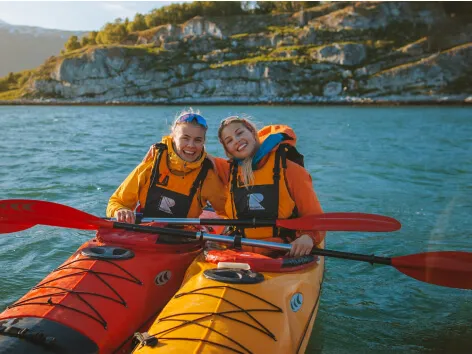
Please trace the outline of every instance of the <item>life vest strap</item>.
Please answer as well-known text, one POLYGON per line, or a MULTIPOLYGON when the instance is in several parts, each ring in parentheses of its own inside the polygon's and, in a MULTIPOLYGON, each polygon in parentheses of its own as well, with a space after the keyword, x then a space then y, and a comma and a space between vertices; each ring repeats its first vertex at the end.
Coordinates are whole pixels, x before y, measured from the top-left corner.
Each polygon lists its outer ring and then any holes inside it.
POLYGON ((151 176, 151 180, 150 185, 160 184, 161 185, 167 185, 168 181, 168 177, 164 180, 162 184, 158 181, 156 181, 156 177, 157 179, 160 177, 159 170, 159 166, 162 158, 163 152, 167 150, 167 145, 166 145, 162 143, 155 143, 154 146, 158 152, 156 157, 151 176))
POLYGON ((199 188, 203 186, 203 183, 207 175, 209 170, 212 168, 212 164, 210 160, 207 158, 205 158, 202 164, 202 167, 200 172, 197 176, 190 190, 189 197, 190 200, 193 201, 194 196, 199 188))

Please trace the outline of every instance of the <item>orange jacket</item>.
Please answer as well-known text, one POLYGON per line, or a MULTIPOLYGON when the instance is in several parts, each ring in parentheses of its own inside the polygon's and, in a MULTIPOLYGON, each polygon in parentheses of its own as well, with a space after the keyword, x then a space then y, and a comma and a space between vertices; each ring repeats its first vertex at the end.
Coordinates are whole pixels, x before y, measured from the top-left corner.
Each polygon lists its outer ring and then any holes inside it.
MULTIPOLYGON (((323 211, 317 196, 313 188, 312 178, 306 169, 299 165, 287 159, 287 169, 285 169, 285 178, 289 193, 297 208, 299 217, 310 215, 322 214, 323 211)), ((226 193, 229 194, 230 190, 228 186, 230 169, 230 163, 226 159, 220 158, 213 158, 214 165, 218 175, 223 183, 227 184, 226 193)), ((315 245, 320 243, 325 237, 325 232, 321 232, 313 230, 297 230, 297 238, 304 234, 308 234, 313 240, 315 245)), ((275 131, 270 127, 263 128, 260 132, 264 131, 269 132, 269 135, 275 131)), ((268 161, 268 155, 259 164, 260 167, 268 161)))
MULTIPOLYGON (((123 208, 134 210, 138 204, 145 206, 152 170, 154 163, 154 159, 148 159, 139 164, 128 176, 117 189, 111 197, 108 204, 106 213, 108 217, 113 217, 116 211, 123 208)), ((225 200, 224 187, 212 168, 208 173, 201 188, 197 192, 193 200, 187 217, 192 218, 198 218, 202 212, 202 209, 208 200, 219 215, 225 215, 224 210, 225 200)), ((162 142, 167 145, 169 154, 168 160, 169 173, 175 177, 184 179, 193 170, 200 168, 206 153, 196 162, 189 163, 182 160, 174 151, 170 137, 164 137, 162 142)))

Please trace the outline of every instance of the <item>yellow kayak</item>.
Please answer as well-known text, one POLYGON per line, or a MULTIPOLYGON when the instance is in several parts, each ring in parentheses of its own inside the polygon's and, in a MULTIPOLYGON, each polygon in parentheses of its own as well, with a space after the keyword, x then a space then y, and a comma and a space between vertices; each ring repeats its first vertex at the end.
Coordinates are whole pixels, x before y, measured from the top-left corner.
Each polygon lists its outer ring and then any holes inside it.
POLYGON ((199 255, 187 270, 181 288, 165 307, 148 331, 138 336, 141 340, 134 352, 139 354, 154 353, 304 353, 310 337, 318 309, 324 268, 324 258, 311 255, 297 258, 281 258, 275 259, 249 252, 238 252, 231 250, 218 250, 199 255))

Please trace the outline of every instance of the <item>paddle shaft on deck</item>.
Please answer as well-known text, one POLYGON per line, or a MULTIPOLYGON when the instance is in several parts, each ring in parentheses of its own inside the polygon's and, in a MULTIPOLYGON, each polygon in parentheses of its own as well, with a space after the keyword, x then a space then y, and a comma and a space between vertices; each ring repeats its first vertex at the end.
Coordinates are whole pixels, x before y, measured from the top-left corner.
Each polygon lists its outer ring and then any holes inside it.
MULTIPOLYGON (((154 233, 159 232, 170 235, 193 238, 198 240, 213 241, 234 244, 235 242, 235 237, 229 236, 208 234, 201 232, 196 232, 167 228, 163 228, 124 223, 114 222, 115 227, 132 231, 136 231, 154 233)), ((391 265, 391 258, 343 252, 313 248, 312 254, 352 260, 362 261, 375 264, 391 265)), ((283 243, 269 242, 261 240, 244 238, 240 238, 239 242, 245 246, 251 246, 278 250, 289 251, 292 249, 292 245, 283 243)))
POLYGON ((239 239, 241 245, 267 248, 277 250, 283 250, 290 251, 292 246, 289 244, 270 242, 254 239, 243 238, 231 236, 208 234, 200 231, 196 232, 184 230, 151 226, 144 226, 144 225, 113 222, 113 227, 115 228, 148 233, 157 233, 181 237, 193 238, 198 240, 213 241, 234 244, 236 239, 239 239))
POLYGON ((259 227, 270 226, 276 226, 276 220, 253 219, 251 220, 224 219, 219 219, 215 218, 211 219, 195 218, 154 218, 151 217, 147 218, 141 218, 139 222, 157 222, 170 224, 193 225, 224 225, 247 226, 259 227))

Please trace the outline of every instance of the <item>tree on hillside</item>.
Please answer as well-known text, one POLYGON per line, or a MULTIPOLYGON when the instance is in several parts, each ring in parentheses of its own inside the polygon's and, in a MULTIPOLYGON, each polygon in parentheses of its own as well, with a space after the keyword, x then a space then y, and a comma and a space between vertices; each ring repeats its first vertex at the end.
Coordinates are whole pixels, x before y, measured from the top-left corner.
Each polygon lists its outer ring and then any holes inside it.
POLYGON ((120 19, 116 19, 114 23, 107 23, 97 35, 96 40, 97 44, 108 44, 119 43, 126 38, 128 33, 124 20, 120 19))
POLYGON ((145 16, 139 13, 138 12, 135 16, 133 21, 129 23, 128 27, 127 28, 128 32, 132 32, 145 30, 149 28, 148 27, 145 20, 145 16))
POLYGON ((140 14, 136 14, 133 21, 118 19, 113 23, 107 23, 96 36, 96 42, 103 44, 119 43, 125 39, 129 33, 167 24, 177 24, 182 23, 196 16, 226 16, 248 14, 242 7, 243 2, 237 1, 195 1, 191 3, 173 4, 156 9, 145 15, 140 14))
POLYGON ((257 1, 254 11, 256 13, 266 13, 289 12, 296 12, 301 10, 319 5, 321 3, 318 1, 257 1))
POLYGON ((165 24, 175 24, 182 23, 196 16, 227 16, 243 14, 245 13, 242 7, 242 2, 238 1, 195 1, 191 3, 173 4, 153 10, 145 16, 146 23, 149 28, 165 24))
POLYGON ((88 41, 90 45, 95 45, 97 44, 96 40, 97 34, 98 36, 98 31, 91 31, 88 35, 88 41))
POLYGON ((242 3, 237 1, 223 1, 219 2, 215 1, 202 1, 200 2, 195 2, 196 5, 197 3, 202 5, 201 10, 202 11, 201 15, 206 16, 225 16, 238 15, 243 13, 242 3))
POLYGON ((10 83, 16 83, 16 81, 17 81, 15 76, 13 72, 10 72, 7 77, 7 82, 10 83))
POLYGON ((87 36, 83 36, 80 41, 80 46, 83 47, 84 47, 90 44, 90 41, 88 37, 87 36))
POLYGON ((81 44, 79 43, 78 38, 76 35, 72 35, 65 44, 65 47, 66 51, 72 51, 81 48, 81 44))

